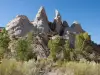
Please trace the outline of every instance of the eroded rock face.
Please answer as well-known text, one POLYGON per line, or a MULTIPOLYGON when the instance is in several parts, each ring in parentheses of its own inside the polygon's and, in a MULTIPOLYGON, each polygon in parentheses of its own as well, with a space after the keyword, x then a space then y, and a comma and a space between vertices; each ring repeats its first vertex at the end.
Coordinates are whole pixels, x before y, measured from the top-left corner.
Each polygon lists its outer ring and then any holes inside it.
POLYGON ((56 10, 55 11, 55 15, 54 22, 56 26, 56 30, 59 35, 62 27, 62 22, 60 13, 56 10))
POLYGON ((62 36, 66 28, 69 28, 69 26, 67 22, 65 21, 64 20, 60 30, 60 34, 58 35, 62 36))
MULTIPOLYGON (((47 46, 49 39, 54 39, 57 37, 54 35, 58 35, 58 34, 61 36, 59 37, 70 41, 70 44, 74 45, 75 39, 75 35, 85 32, 82 28, 80 24, 76 21, 75 20, 70 28, 68 24, 66 21, 64 21, 62 22, 61 16, 59 12, 56 9, 55 14, 54 22, 49 22, 45 11, 44 7, 40 7, 40 8, 33 22, 32 20, 31 23, 26 16, 22 15, 20 15, 16 16, 16 18, 12 20, 12 21, 8 23, 6 29, 8 31, 8 35, 9 34, 11 39, 17 37, 22 37, 26 35, 31 31, 35 31, 33 32, 38 36, 40 36, 36 39, 38 40, 38 44, 35 44, 37 45, 33 48, 35 48, 34 50, 36 51, 38 58, 46 58, 49 54, 48 52, 50 51, 46 48, 48 48, 47 46)), ((11 48, 13 45, 12 43, 11 48)), ((61 56, 60 54, 59 56, 61 56)))
POLYGON ((70 44, 74 45, 75 41, 75 35, 85 32, 82 28, 80 24, 76 21, 74 21, 71 27, 66 27, 64 30, 63 37, 62 35, 63 39, 69 40, 70 42, 70 44))
POLYGON ((47 48, 47 44, 45 42, 44 37, 38 36, 36 36, 37 41, 37 45, 36 43, 34 47, 34 52, 36 53, 37 57, 37 59, 46 58, 49 56, 49 49, 47 48))
POLYGON ((77 32, 77 33, 81 33, 85 32, 82 28, 80 24, 81 23, 79 23, 76 21, 75 20, 71 26, 71 28, 77 32))
POLYGON ((55 31, 56 25, 54 23, 50 22, 49 23, 49 27, 51 31, 55 31))
POLYGON ((44 7, 40 7, 40 8, 33 23, 33 24, 37 29, 38 33, 47 33, 45 34, 49 33, 49 29, 50 29, 48 25, 48 21, 46 13, 44 7))
POLYGON ((32 30, 33 30, 34 27, 33 26, 30 22, 26 16, 22 15, 18 15, 17 17, 16 15, 16 18, 12 20, 12 21, 7 24, 6 29, 7 30, 9 35, 10 35, 10 38, 19 37, 20 37, 24 36, 32 30))

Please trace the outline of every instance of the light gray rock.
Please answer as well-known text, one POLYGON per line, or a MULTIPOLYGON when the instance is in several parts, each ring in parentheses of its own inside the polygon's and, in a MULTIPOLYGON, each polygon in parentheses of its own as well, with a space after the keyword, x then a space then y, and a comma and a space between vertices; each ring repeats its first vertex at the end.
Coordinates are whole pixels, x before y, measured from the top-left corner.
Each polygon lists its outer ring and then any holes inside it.
POLYGON ((38 36, 36 36, 37 42, 37 44, 35 44, 34 49, 34 50, 37 55, 37 59, 46 58, 48 57, 49 53, 49 48, 48 50, 47 46, 43 40, 45 38, 38 36))
POLYGON ((12 21, 7 24, 6 29, 8 31, 8 35, 9 34, 11 39, 14 37, 22 37, 26 35, 28 33, 34 29, 32 28, 34 28, 32 23, 30 22, 26 16, 22 15, 18 15, 17 17, 16 15, 16 18, 12 20, 12 21))
POLYGON ((49 33, 49 29, 50 29, 48 25, 48 20, 44 7, 40 7, 39 11, 38 12, 34 21, 33 22, 34 27, 37 29, 38 33, 47 33, 45 34, 49 33))
POLYGON ((60 12, 59 14, 58 10, 55 10, 55 15, 54 22, 56 25, 56 30, 59 35, 62 27, 62 22, 60 12))
POLYGON ((74 45, 75 41, 75 38, 76 32, 71 30, 71 28, 67 28, 65 31, 63 37, 62 35, 63 39, 69 40, 70 44, 73 45, 74 45))

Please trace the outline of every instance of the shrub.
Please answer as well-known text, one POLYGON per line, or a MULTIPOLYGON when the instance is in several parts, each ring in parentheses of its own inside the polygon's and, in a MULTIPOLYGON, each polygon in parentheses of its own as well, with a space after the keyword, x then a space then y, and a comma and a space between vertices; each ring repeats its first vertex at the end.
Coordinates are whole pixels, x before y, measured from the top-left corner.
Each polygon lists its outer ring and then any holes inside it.
POLYGON ((76 51, 74 49, 70 47, 70 43, 69 40, 66 40, 64 46, 63 53, 64 55, 64 59, 68 61, 72 61, 75 60, 75 55, 74 51, 76 51))
POLYGON ((10 60, 6 59, 3 59, 1 64, 0 65, 0 75, 49 75, 53 74, 58 75, 100 75, 100 71, 99 67, 100 69, 100 64, 93 62, 84 61, 83 63, 83 61, 79 62, 59 62, 61 63, 50 61, 52 60, 42 59, 38 61, 32 60, 22 62, 24 63, 16 61, 15 59, 8 59, 10 60))
POLYGON ((89 35, 87 34, 89 33, 82 33, 78 35, 76 35, 75 46, 75 50, 76 60, 79 60, 84 58, 85 59, 89 61, 99 61, 99 59, 100 55, 94 50, 94 47, 91 40, 89 39, 91 39, 89 35))
POLYGON ((30 42, 29 42, 25 39, 21 38, 23 39, 19 39, 17 42, 16 46, 17 58, 18 59, 24 61, 26 61, 33 58, 36 58, 36 56, 32 49, 30 42))
POLYGON ((7 60, 9 59, 3 59, 1 64, 0 65, 0 75, 23 75, 23 74, 20 69, 21 69, 21 64, 19 63, 17 63, 17 61, 13 59, 7 60), (19 69, 18 67, 19 65, 19 69))
POLYGON ((53 58, 54 61, 57 60, 57 56, 56 58, 57 54, 61 51, 61 42, 60 44, 61 40, 59 36, 56 37, 56 38, 52 40, 53 39, 49 40, 48 45, 48 46, 50 50, 50 57, 53 58))
POLYGON ((6 30, 4 28, 1 33, 0 31, 0 58, 3 58, 5 54, 6 54, 11 51, 8 50, 8 48, 10 40, 6 30))
POLYGON ((28 61, 20 62, 19 62, 14 59, 9 59, 11 60, 5 59, 3 59, 1 64, 0 65, 0 75, 43 75, 48 72, 49 72, 50 68, 51 70, 52 65, 50 65, 54 63, 53 62, 45 60, 45 59, 38 61, 33 60, 33 59, 28 61))

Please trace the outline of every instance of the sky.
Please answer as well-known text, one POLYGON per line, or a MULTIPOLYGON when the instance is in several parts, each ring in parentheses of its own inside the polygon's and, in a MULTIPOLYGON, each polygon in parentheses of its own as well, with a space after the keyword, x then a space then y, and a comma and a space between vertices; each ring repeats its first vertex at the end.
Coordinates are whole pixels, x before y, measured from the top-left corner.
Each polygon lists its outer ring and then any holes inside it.
POLYGON ((7 23, 16 17, 16 15, 25 15, 30 19, 28 20, 33 21, 37 13, 39 8, 41 7, 39 6, 44 6, 45 9, 48 17, 49 21, 53 21, 53 20, 55 16, 55 9, 57 9, 60 13, 62 17, 62 20, 66 20, 70 26, 74 22, 72 21, 77 21, 81 24, 82 28, 90 34, 93 41, 96 43, 100 44, 100 24, 99 26, 100 18, 100 0, 0 0, 0 27, 6 27, 7 23))

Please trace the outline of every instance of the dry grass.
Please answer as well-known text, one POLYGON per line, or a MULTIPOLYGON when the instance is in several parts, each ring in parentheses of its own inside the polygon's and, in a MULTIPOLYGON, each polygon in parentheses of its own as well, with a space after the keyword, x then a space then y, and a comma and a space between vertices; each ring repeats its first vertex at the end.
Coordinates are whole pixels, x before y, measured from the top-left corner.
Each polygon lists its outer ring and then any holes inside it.
POLYGON ((94 62, 65 62, 60 64, 52 62, 53 61, 48 60, 44 60, 36 61, 36 62, 33 60, 31 60, 27 62, 19 62, 14 59, 8 59, 10 60, 4 59, 3 59, 1 64, 0 65, 0 75, 100 75, 100 64, 98 64, 94 62))

